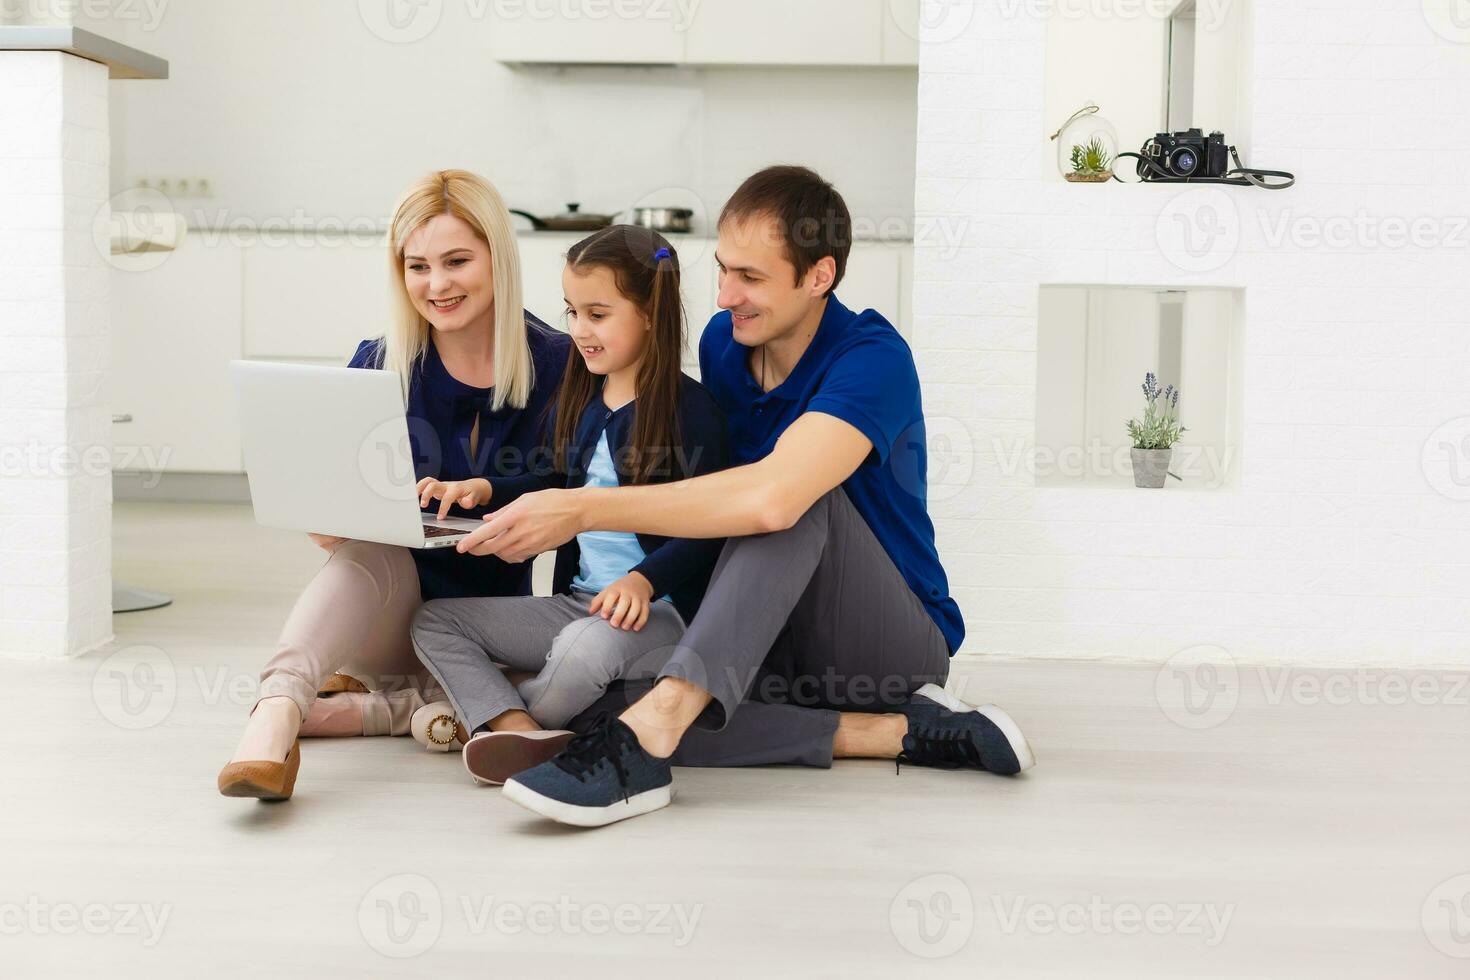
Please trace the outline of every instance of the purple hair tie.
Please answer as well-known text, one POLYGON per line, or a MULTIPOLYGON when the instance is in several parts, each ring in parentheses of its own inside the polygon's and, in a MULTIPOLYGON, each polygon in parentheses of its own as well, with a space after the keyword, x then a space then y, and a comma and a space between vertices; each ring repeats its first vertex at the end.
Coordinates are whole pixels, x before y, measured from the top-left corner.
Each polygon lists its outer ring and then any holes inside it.
POLYGON ((669 249, 665 247, 660 247, 654 254, 654 261, 660 261, 671 257, 671 253, 669 249))

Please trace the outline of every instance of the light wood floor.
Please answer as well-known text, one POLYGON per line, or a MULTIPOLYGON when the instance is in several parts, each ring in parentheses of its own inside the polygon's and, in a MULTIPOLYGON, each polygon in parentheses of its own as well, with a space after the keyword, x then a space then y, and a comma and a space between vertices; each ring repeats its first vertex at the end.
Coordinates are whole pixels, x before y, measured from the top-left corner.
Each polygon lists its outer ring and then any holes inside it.
POLYGON ((1041 763, 1015 780, 862 762, 815 770, 676 771, 676 804, 653 815, 589 833, 546 825, 467 779, 456 756, 430 756, 405 737, 306 741, 296 799, 278 806, 220 798, 213 786, 251 703, 251 685, 293 597, 322 559, 303 536, 258 529, 243 506, 119 504, 115 569, 128 582, 174 593, 173 607, 116 618, 119 653, 60 663, 0 662, 0 714, 7 723, 5 791, 0 799, 0 976, 473 976, 498 978, 588 976, 1197 977, 1432 978, 1470 974, 1470 914, 1470 849, 1470 691, 1455 674, 1418 674, 1422 704, 1398 704, 1380 672, 1344 704, 1310 702, 1323 670, 1288 677, 1241 668, 1234 714, 1203 731, 1184 728, 1183 687, 1151 666, 963 660, 954 679, 968 698, 1002 703, 1028 731, 1041 763), (128 905, 169 915, 155 936, 128 905))

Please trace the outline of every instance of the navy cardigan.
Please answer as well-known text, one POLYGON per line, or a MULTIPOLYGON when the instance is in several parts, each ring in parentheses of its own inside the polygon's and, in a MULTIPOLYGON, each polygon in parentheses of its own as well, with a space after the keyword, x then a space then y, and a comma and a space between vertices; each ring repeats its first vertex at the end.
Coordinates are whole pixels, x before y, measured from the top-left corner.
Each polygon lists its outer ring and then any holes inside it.
MULTIPOLYGON (((559 388, 571 345, 570 338, 526 312, 525 320, 534 373, 533 389, 526 405, 519 409, 508 406, 494 412, 489 406, 494 389, 469 386, 450 375, 430 338, 420 365, 411 378, 406 412, 415 476, 453 482, 474 477, 516 476, 528 472, 528 458, 544 441, 543 422, 559 388), (477 416, 480 424, 476 454, 470 455, 470 436, 477 416)), ((411 549, 423 599, 529 595, 531 591, 531 563, 510 564, 497 557, 460 554, 453 548, 411 549)), ((348 366, 369 369, 381 369, 383 354, 379 340, 362 341, 348 366)), ((501 505, 498 500, 491 508, 454 509, 454 516, 478 517, 501 505)))
MULTIPOLYGON (((614 411, 607 408, 598 390, 583 413, 567 456, 568 471, 563 472, 550 465, 554 457, 550 436, 554 431, 555 407, 549 414, 546 443, 540 451, 541 464, 532 475, 492 479, 492 507, 501 507, 525 493, 560 487, 575 488, 585 485, 590 461, 605 431, 620 486, 632 482, 625 465, 636 409, 636 399, 614 411)), ((688 624, 699 607, 725 539, 670 538, 640 533, 636 536, 646 558, 631 570, 640 572, 652 584, 654 597, 668 596, 688 624)), ((728 437, 723 413, 705 387, 684 374, 678 404, 680 445, 677 463, 685 471, 655 474, 649 482, 660 483, 714 472, 728 466, 728 437)), ((568 593, 580 566, 580 549, 575 538, 558 548, 553 580, 553 592, 568 593)))

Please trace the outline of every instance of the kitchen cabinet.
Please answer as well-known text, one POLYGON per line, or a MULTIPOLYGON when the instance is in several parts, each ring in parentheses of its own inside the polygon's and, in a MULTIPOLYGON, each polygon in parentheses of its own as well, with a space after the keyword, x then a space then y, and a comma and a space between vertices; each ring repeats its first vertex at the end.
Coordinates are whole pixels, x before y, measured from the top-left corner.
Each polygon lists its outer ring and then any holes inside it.
POLYGON ((489 45, 492 58, 510 64, 667 64, 691 66, 787 65, 794 66, 917 66, 918 60, 919 0, 648 0, 631 8, 638 16, 619 16, 617 1, 601 6, 557 7, 542 0, 513 1, 491 5, 489 45))
MULTIPOLYGON (((917 67, 919 61, 920 0, 887 0, 883 20, 883 65, 917 67)), ((957 6, 942 8, 946 16, 961 16, 963 9, 957 6)))
POLYGON ((672 64, 682 62, 685 48, 682 7, 688 5, 677 0, 650 0, 634 8, 642 15, 634 17, 618 16, 618 3, 592 4, 570 7, 541 0, 500 0, 490 5, 491 19, 489 36, 491 57, 499 61, 533 63, 588 63, 672 64))
POLYGON ((907 329, 906 316, 901 299, 901 249, 893 243, 873 243, 859 242, 851 251, 844 279, 836 291, 844 304, 855 312, 870 308, 879 312, 903 334, 907 329))
POLYGON ((562 277, 566 254, 572 245, 586 237, 587 233, 543 232, 519 236, 518 241, 522 272, 523 306, 546 323, 565 329, 564 311, 565 305, 562 277))
POLYGON ((267 359, 316 359, 344 365, 362 339, 380 335, 386 326, 389 276, 387 247, 382 239, 367 236, 319 237, 253 239, 242 248, 241 291, 245 357, 267 359))
POLYGON ((111 279, 111 365, 106 373, 110 410, 133 418, 113 429, 119 469, 129 472, 157 468, 171 472, 239 473, 243 470, 240 430, 228 363, 242 355, 240 249, 231 243, 188 236, 173 253, 114 257, 111 279))
POLYGON ((882 63, 882 38, 888 0, 703 0, 687 31, 685 61, 690 64, 803 65, 874 65, 882 63))

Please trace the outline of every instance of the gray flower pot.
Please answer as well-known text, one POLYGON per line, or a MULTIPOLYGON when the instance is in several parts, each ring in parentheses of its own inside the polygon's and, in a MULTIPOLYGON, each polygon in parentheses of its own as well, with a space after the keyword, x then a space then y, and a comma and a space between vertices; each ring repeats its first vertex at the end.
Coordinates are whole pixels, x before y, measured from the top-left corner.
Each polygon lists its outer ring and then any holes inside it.
POLYGON ((1135 486, 1143 488, 1162 488, 1166 481, 1169 463, 1172 455, 1172 448, 1160 449, 1147 449, 1131 448, 1130 452, 1135 486))

